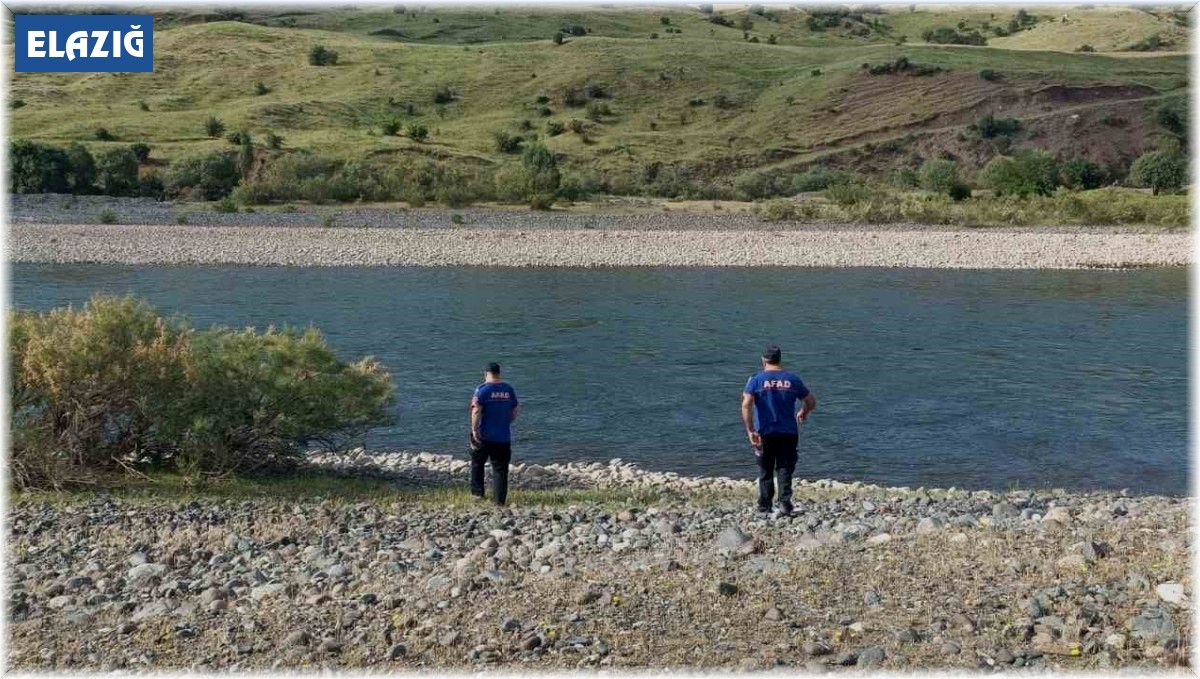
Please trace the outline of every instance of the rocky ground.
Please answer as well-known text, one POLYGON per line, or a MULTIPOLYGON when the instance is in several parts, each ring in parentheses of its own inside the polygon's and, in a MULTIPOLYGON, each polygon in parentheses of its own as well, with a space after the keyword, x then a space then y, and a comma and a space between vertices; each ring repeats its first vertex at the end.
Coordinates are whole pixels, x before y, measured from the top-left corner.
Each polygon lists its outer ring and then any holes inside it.
POLYGON ((313 208, 292 212, 226 214, 143 199, 42 195, 13 197, 9 250, 11 262, 88 262, 142 264, 226 264, 321 266, 851 266, 958 268, 1111 268, 1187 265, 1191 257, 1191 234, 1121 228, 969 229, 918 225, 766 224, 747 214, 698 214, 678 212, 630 214, 581 214, 482 209, 451 211, 434 209, 360 208, 333 210, 313 208), (104 212, 112 213, 117 223, 98 224, 104 212))
MULTIPOLYGON (((100 497, 62 502, 19 501, 10 508, 8 545, 9 669, 70 670, 355 668, 367 670, 496 668, 504 671, 559 668, 850 669, 977 668, 992 670, 1180 667, 1189 661, 1191 630, 1187 499, 1019 490, 1005 493, 886 488, 826 481, 799 482, 795 518, 762 519, 753 515, 751 482, 731 479, 692 479, 613 464, 523 465, 513 471, 514 503, 508 508, 442 506, 429 502, 342 502, 326 499, 189 502, 123 501, 100 497), (658 490, 658 499, 644 505, 599 503, 546 507, 520 505, 520 489, 557 487, 602 489, 632 486, 658 490)), ((314 463, 389 477, 404 485, 465 484, 465 462, 430 454, 357 455, 315 457, 314 463)))

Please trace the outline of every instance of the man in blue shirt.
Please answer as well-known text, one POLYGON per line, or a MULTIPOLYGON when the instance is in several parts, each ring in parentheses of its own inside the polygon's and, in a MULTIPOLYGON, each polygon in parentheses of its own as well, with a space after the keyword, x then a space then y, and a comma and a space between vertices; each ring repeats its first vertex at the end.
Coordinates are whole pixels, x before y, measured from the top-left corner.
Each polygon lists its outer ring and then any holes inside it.
POLYGON ((500 378, 501 369, 497 362, 487 364, 485 375, 485 382, 476 388, 471 401, 470 411, 471 433, 471 491, 474 496, 484 499, 484 464, 490 461, 493 473, 493 501, 500 507, 506 503, 508 480, 508 471, 511 458, 511 439, 510 426, 520 413, 520 404, 514 389, 500 378))
POLYGON ((779 485, 780 515, 787 516, 792 513, 792 480, 798 455, 798 423, 803 422, 816 406, 816 400, 797 375, 782 368, 781 348, 770 345, 762 355, 763 370, 749 379, 744 389, 740 413, 748 436, 757 458, 759 469, 758 482, 759 488, 758 511, 764 514, 770 512, 775 491, 773 476, 777 476, 779 485), (795 404, 799 401, 802 405, 797 412, 795 404))

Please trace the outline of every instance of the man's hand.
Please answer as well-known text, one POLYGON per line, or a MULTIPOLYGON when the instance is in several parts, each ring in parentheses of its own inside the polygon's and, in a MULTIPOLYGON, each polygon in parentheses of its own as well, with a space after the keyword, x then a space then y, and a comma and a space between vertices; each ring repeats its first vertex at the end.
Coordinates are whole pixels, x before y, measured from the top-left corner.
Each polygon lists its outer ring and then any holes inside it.
POLYGON ((473 450, 478 450, 481 446, 481 432, 477 430, 472 430, 470 433, 470 445, 473 450))
POLYGON ((761 451, 762 445, 762 438, 760 434, 756 432, 752 431, 748 431, 747 433, 751 446, 757 451, 761 451))
POLYGON ((806 421, 808 414, 807 410, 803 409, 797 412, 796 419, 798 423, 803 423, 806 421))

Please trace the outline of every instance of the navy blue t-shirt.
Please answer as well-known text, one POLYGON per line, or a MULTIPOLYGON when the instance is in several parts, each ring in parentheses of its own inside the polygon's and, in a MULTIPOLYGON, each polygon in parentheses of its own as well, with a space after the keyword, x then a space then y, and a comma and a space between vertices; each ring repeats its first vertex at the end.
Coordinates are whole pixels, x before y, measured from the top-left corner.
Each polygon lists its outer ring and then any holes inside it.
POLYGON ((473 396, 473 403, 478 403, 483 409, 481 420, 481 438, 485 441, 499 443, 509 443, 511 439, 510 428, 512 411, 519 403, 516 393, 511 386, 503 382, 485 382, 477 387, 473 396))
POLYGON ((797 374, 784 370, 766 370, 750 377, 743 392, 754 396, 756 431, 760 434, 799 434, 795 417, 796 409, 796 402, 808 396, 809 392, 797 374))

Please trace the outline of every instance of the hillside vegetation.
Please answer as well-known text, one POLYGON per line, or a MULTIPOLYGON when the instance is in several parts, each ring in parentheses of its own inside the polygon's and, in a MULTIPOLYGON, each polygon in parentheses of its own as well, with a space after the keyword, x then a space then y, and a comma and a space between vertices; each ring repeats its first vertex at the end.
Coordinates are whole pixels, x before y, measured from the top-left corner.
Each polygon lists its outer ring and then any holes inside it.
MULTIPOLYGON (((169 10, 157 15, 154 74, 15 74, 11 86, 13 137, 63 146, 80 141, 93 155, 141 141, 152 147, 139 172, 169 174, 171 161, 215 151, 237 159, 244 180, 293 184, 330 175, 349 162, 381 172, 396 170, 395 184, 477 186, 461 198, 500 199, 572 187, 572 198, 595 193, 756 198, 789 193, 794 175, 815 168, 883 179, 915 172, 926 159, 952 159, 965 181, 973 181, 992 158, 1028 148, 1044 149, 1059 160, 1086 159, 1098 166, 1106 183, 1124 180, 1134 159, 1162 144, 1161 106, 1185 106, 1188 85, 1186 20, 1176 11, 1017 7, 945 11, 732 6, 623 10, 426 7, 397 5, 351 9, 169 10), (979 132, 982 118, 1017 122, 997 134, 979 132), (744 190, 764 177, 772 190, 744 190)), ((384 173, 371 175, 379 190, 348 192, 358 199, 397 197, 384 173)), ((257 196, 283 198, 276 186, 259 189, 257 196)), ((347 192, 332 188, 319 195, 343 200, 347 192)))

